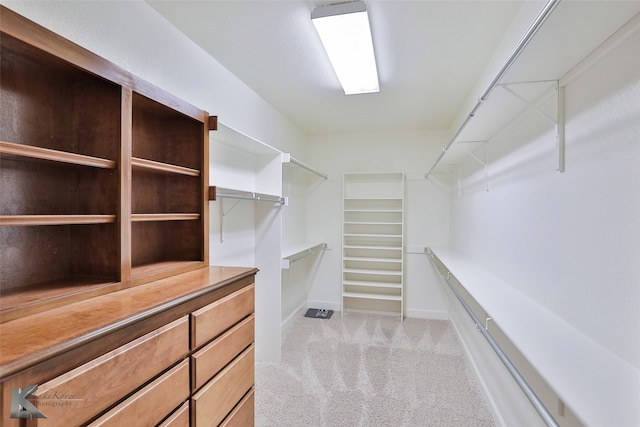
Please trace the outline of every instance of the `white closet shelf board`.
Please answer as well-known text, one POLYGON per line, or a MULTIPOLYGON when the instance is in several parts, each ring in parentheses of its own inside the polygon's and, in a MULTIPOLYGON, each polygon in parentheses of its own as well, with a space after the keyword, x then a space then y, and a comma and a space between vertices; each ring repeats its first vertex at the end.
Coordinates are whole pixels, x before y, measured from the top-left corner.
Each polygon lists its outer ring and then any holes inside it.
MULTIPOLYGON (((476 99, 479 104, 472 117, 466 117, 466 124, 461 120, 457 135, 442 157, 434 164, 428 174, 436 170, 445 171, 469 157, 468 153, 480 152, 484 143, 524 115, 538 109, 558 121, 558 98, 554 85, 564 86, 567 75, 574 73, 583 62, 631 21, 637 20, 640 12, 640 1, 617 2, 561 1, 552 11, 485 100, 476 99)), ((488 80, 484 86, 479 86, 477 98, 489 88, 488 80)))
POLYGON ((211 185, 248 192, 268 194, 279 194, 282 190, 282 173, 281 158, 282 152, 275 148, 252 137, 230 128, 223 123, 219 123, 217 131, 213 132, 210 136, 211 145, 209 162, 211 171, 210 180, 211 185))
POLYGON ((278 156, 283 153, 283 152, 274 147, 271 146, 237 130, 224 124, 225 123, 218 121, 218 130, 211 135, 211 139, 228 146, 255 155, 269 155, 278 156))
POLYGON ((640 372, 634 367, 579 331, 562 319, 504 282, 465 258, 445 248, 431 248, 435 255, 464 287, 471 296, 486 312, 540 375, 585 425, 594 426, 640 426, 640 413, 638 406, 640 395, 640 372))
POLYGON ((318 251, 327 249, 327 244, 323 242, 317 242, 311 243, 307 242, 283 250, 282 259, 282 268, 286 269, 290 268, 290 265, 301 259, 302 259, 318 251))

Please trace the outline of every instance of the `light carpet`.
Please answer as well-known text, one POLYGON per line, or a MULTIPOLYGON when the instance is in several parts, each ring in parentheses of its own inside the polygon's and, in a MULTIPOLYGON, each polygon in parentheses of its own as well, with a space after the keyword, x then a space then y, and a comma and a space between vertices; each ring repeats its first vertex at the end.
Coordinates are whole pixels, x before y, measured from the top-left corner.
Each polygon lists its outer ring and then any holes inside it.
POLYGON ((449 322, 409 318, 402 322, 396 317, 351 313, 335 313, 330 320, 298 317, 283 335, 282 359, 280 363, 256 363, 256 427, 304 427, 308 426, 331 427, 418 427, 422 426, 473 427, 488 427, 496 425, 488 408, 481 390, 449 322))

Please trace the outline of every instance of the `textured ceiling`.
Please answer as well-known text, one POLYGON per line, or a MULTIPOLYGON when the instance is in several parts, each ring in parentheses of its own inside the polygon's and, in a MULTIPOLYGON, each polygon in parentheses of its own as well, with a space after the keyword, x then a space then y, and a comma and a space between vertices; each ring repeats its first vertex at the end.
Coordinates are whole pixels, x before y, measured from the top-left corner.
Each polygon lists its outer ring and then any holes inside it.
POLYGON ((290 0, 286 1, 161 1, 147 0, 150 5, 309 135, 345 132, 449 128, 521 5, 521 1, 460 1, 456 0, 438 1, 421 0, 407 1, 367 1, 377 59, 381 88, 380 93, 345 96, 327 58, 310 18, 312 8, 332 2, 290 0))

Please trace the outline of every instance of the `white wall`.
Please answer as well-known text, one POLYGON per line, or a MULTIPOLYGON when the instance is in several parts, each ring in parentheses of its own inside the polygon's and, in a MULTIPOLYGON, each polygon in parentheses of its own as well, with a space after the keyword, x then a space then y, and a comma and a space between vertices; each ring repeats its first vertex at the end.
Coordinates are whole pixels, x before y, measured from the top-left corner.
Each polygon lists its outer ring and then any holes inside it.
POLYGON ((406 176, 406 247, 409 253, 405 255, 406 270, 405 281, 405 315, 413 317, 446 318, 446 307, 441 288, 423 252, 425 245, 448 245, 449 234, 448 187, 437 179, 425 180, 426 165, 435 161, 441 147, 446 145, 446 131, 407 131, 403 132, 372 133, 315 136, 310 138, 309 155, 316 167, 329 175, 330 179, 319 183, 309 193, 307 211, 310 240, 326 241, 330 247, 317 262, 309 291, 309 303, 312 307, 339 310, 341 305, 341 262, 342 178, 344 172, 404 172, 406 176))
POLYGON ((626 361, 640 368, 640 195, 640 31, 636 31, 634 35, 566 86, 566 173, 555 172, 557 157, 554 131, 535 115, 489 144, 490 168, 490 192, 483 191, 482 172, 470 161, 463 165, 464 180, 461 199, 451 192, 452 247, 530 297, 626 361))
POLYGON ((214 115, 218 115, 220 120, 230 126, 284 151, 304 156, 305 137, 301 131, 247 86, 178 30, 144 1, 42 1, 22 0, 18 1, 0 0, 3 5, 120 66, 135 75, 214 115))

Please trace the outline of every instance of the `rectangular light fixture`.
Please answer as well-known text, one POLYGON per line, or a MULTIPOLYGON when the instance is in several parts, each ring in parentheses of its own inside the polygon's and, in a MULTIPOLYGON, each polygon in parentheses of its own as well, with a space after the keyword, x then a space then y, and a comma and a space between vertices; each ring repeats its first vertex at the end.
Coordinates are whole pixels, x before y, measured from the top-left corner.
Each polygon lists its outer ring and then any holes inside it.
POLYGON ((314 9, 311 16, 313 22, 346 95, 377 92, 380 90, 369 22, 365 4, 361 1, 342 3, 319 7, 314 9))

